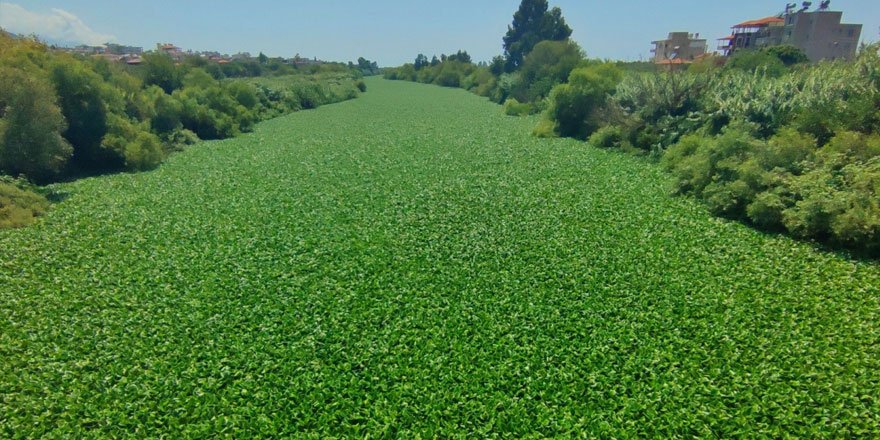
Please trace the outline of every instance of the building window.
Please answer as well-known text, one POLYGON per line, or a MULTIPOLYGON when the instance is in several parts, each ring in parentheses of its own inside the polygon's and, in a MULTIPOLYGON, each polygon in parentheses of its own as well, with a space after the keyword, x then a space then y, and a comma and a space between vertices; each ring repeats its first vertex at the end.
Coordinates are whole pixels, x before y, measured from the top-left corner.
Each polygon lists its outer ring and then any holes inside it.
POLYGON ((854 31, 855 30, 852 29, 848 30, 848 35, 849 37, 853 37, 854 35, 854 31))

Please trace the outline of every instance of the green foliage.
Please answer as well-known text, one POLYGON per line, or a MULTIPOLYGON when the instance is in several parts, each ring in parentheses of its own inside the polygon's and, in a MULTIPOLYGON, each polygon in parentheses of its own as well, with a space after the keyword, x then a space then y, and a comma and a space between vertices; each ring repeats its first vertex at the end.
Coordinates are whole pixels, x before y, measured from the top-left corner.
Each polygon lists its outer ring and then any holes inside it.
POLYGON ((167 55, 160 53, 145 53, 142 58, 142 65, 140 70, 143 80, 146 85, 155 85, 163 89, 166 93, 170 94, 175 90, 181 87, 181 70, 176 68, 172 59, 167 55))
POLYGON ((616 126, 606 126, 598 129, 589 137, 588 142, 591 145, 601 148, 615 148, 620 146, 624 139, 622 129, 616 126))
POLYGON ((565 22, 560 9, 556 7, 548 11, 548 0, 523 0, 514 15, 512 23, 503 39, 506 61, 506 72, 513 72, 521 67, 525 58, 533 49, 536 45, 543 41, 561 41, 567 39, 573 31, 565 22))
POLYGON ((49 203, 45 197, 18 184, 14 181, 0 176, 0 230, 5 229, 23 227, 29 225, 35 221, 37 217, 43 216, 49 208, 49 203))
POLYGON ((140 171, 152 169, 159 165, 165 158, 165 153, 159 137, 149 131, 149 124, 136 124, 124 117, 116 115, 111 115, 108 125, 109 129, 107 135, 103 138, 102 147, 123 158, 125 168, 132 171, 140 171))
POLYGON ((880 158, 880 135, 867 136, 859 133, 841 132, 829 144, 819 148, 815 139, 790 127, 781 130, 767 141, 757 140, 747 128, 731 126, 718 137, 687 136, 667 151, 663 161, 676 177, 678 191, 700 197, 714 213, 738 219, 746 219, 761 227, 773 230, 784 230, 803 238, 825 241, 875 255, 880 248, 880 212, 877 207, 880 196, 878 165, 880 158))
POLYGON ((367 91, 367 87, 366 83, 362 80, 358 80, 355 84, 358 89, 361 93, 363 93, 367 91))
POLYGON ((59 105, 67 123, 67 128, 63 134, 73 148, 72 161, 77 168, 99 171, 115 170, 123 166, 123 158, 113 152, 102 148, 102 140, 108 130, 108 117, 114 104, 113 99, 117 95, 103 80, 100 76, 88 68, 85 64, 62 58, 53 64, 49 73, 59 98, 59 105))
POLYGON ((0 171, 13 175, 23 174, 37 181, 43 181, 54 177, 63 167, 72 154, 72 149, 61 134, 65 129, 65 120, 57 105, 57 98, 51 85, 45 80, 35 75, 14 68, 0 67, 0 171))
POLYGON ((166 94, 162 89, 156 86, 150 86, 144 93, 152 102, 154 112, 150 120, 152 130, 160 134, 166 134, 182 128, 181 119, 183 108, 180 102, 171 96, 166 94))
POLYGON ((598 63, 572 70, 568 83, 560 85, 554 88, 550 98, 550 105, 545 116, 554 123, 558 134, 564 137, 573 137, 579 139, 587 139, 600 125, 596 114, 603 106, 622 78, 622 73, 613 63, 598 63))
POLYGON ((509 118, 487 100, 449 89, 368 78, 369 93, 348 104, 293 114, 258 125, 253 134, 189 149, 153 173, 108 175, 55 186, 72 195, 29 229, 0 231, 0 390, 1 438, 597 438, 876 438, 880 432, 880 354, 877 350, 880 266, 716 219, 691 201, 667 197, 667 174, 647 161, 599 150, 568 139, 541 140, 528 136, 533 118, 509 118))
POLYGON ((584 53, 576 43, 570 40, 561 41, 544 41, 537 44, 534 48, 525 58, 519 72, 521 80, 518 85, 511 93, 515 97, 522 102, 537 102, 547 97, 554 86, 565 82, 573 69, 584 60, 584 53))
POLYGON ((780 45, 776 46, 771 46, 763 49, 763 51, 779 59, 786 67, 798 64, 809 62, 809 59, 805 53, 800 49, 791 45, 780 45))
MULTIPOLYGON (((272 80, 280 86, 259 88, 258 80, 217 80, 227 74, 214 75, 207 70, 218 65, 197 57, 186 57, 180 67, 164 54, 147 53, 142 66, 126 66, 100 59, 78 57, 50 50, 35 41, 14 38, 0 32, 0 171, 45 182, 59 178, 125 170, 142 170, 154 168, 171 152, 195 143, 194 132, 207 139, 224 138, 252 130, 256 122, 290 112, 357 97, 356 71, 332 63, 318 66, 314 75, 273 76, 272 80)), ((276 75, 291 70, 276 67, 277 59, 269 59, 263 64, 249 61, 234 62, 241 76, 257 75, 265 71, 276 75)))
POLYGON ((725 69, 733 71, 741 71, 749 73, 759 73, 767 76, 773 78, 779 77, 786 73, 786 66, 776 54, 765 51, 749 50, 740 50, 735 53, 730 58, 725 65, 725 69))
POLYGON ((531 104, 525 103, 521 103, 514 98, 510 98, 503 104, 504 113, 509 116, 525 116, 530 114, 532 110, 531 104))

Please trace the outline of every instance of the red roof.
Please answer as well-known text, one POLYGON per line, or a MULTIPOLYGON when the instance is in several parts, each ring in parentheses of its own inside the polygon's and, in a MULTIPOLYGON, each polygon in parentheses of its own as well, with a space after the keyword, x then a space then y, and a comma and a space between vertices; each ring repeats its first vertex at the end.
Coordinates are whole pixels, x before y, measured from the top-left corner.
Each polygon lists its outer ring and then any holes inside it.
POLYGON ((774 16, 770 16, 772 17, 768 17, 756 20, 752 20, 741 23, 732 27, 735 28, 742 28, 761 27, 765 27, 771 24, 780 23, 784 23, 784 19, 774 16))
POLYGON ((690 64, 693 62, 692 61, 681 59, 675 58, 677 59, 669 59, 657 61, 655 64, 664 65, 677 65, 690 64))
POLYGON ((731 35, 730 36, 722 37, 724 38, 720 38, 717 40, 724 41, 731 41, 735 39, 735 36, 731 35))

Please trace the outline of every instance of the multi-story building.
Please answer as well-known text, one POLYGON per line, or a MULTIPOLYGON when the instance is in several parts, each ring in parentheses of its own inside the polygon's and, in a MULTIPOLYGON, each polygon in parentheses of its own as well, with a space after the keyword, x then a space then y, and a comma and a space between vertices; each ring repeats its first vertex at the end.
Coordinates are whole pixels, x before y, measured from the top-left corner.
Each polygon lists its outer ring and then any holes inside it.
POLYGON ((738 50, 755 49, 778 45, 791 45, 803 50, 811 61, 842 59, 851 59, 855 56, 861 34, 862 25, 842 23, 842 12, 827 10, 831 2, 823 0, 818 10, 808 11, 810 3, 805 1, 803 9, 795 11, 792 3, 782 15, 747 21, 734 26, 732 35, 722 38, 718 48, 726 55, 731 55, 738 50))
POLYGON ((655 47, 651 51, 653 55, 652 61, 659 64, 664 64, 674 60, 680 60, 681 63, 689 63, 702 56, 707 53, 707 39, 699 39, 699 34, 693 34, 686 32, 671 32, 665 40, 652 41, 652 43, 655 47))
POLYGON ((143 52, 143 48, 134 46, 128 46, 111 43, 106 43, 106 52, 111 54, 120 55, 138 55, 143 52))

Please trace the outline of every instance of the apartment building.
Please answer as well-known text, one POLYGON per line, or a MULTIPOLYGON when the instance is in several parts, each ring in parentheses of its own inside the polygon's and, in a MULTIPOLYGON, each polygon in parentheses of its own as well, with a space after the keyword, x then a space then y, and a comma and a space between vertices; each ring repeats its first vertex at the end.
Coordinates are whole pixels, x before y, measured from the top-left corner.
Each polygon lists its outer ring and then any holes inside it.
POLYGON ((809 11, 810 2, 804 2, 801 9, 795 10, 795 4, 789 4, 784 13, 760 19, 747 21, 733 26, 731 35, 720 39, 719 49, 726 55, 731 55, 738 50, 755 49, 778 45, 791 45, 803 50, 810 60, 814 62, 823 60, 850 59, 855 57, 861 35, 862 25, 842 23, 843 12, 829 10, 830 1, 823 1, 817 10, 809 11))
POLYGON ((666 39, 651 42, 655 47, 650 51, 653 53, 652 62, 659 64, 665 64, 676 60, 680 63, 689 63, 706 54, 707 50, 707 39, 699 39, 699 34, 693 34, 686 32, 671 32, 666 39))

